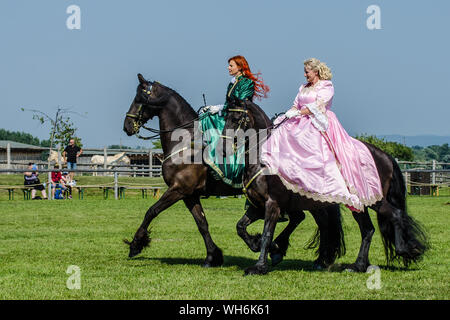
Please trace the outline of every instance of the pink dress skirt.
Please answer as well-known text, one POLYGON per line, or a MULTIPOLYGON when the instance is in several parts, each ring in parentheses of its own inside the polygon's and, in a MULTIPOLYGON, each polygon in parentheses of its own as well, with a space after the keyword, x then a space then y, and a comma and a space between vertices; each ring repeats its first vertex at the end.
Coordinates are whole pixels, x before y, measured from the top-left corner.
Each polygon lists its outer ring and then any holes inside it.
POLYGON ((369 206, 382 199, 382 191, 378 172, 371 153, 363 143, 349 136, 342 126, 333 112, 329 110, 334 90, 331 81, 321 80, 315 86, 306 88, 302 85, 293 105, 300 109, 307 106, 314 115, 299 116, 288 119, 281 123, 286 117, 282 116, 275 120, 275 124, 282 124, 273 130, 261 149, 261 160, 270 170, 272 174, 277 174, 285 186, 290 190, 317 201, 333 203, 342 203, 354 211, 363 211, 365 206, 369 206))

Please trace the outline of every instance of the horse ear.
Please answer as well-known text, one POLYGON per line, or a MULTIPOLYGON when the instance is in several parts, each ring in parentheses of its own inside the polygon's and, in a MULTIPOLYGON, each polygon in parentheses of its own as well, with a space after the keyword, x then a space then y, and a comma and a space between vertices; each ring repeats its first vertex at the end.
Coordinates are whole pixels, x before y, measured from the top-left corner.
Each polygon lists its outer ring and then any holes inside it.
POLYGON ((147 82, 143 76, 142 77, 142 73, 141 75, 139 72, 137 76, 140 83, 141 84, 143 85, 148 83, 147 82))

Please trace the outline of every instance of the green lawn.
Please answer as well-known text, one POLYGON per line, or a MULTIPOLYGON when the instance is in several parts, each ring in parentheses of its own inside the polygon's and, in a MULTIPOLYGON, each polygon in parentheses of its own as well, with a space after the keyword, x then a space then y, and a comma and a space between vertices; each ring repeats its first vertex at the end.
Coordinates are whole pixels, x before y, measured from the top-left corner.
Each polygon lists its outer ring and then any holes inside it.
MULTIPOLYGON (((121 239, 131 239, 148 208, 156 200, 130 196, 123 201, 92 196, 83 200, 25 201, 19 197, 9 202, 3 193, 0 204, 0 299, 293 299, 449 299, 450 236, 448 225, 450 210, 450 197, 408 197, 409 212, 424 225, 430 236, 432 248, 422 262, 406 270, 399 268, 386 268, 383 248, 378 230, 374 236, 370 255, 371 263, 381 267, 381 289, 369 290, 366 283, 371 275, 340 272, 312 271, 313 252, 302 248, 316 228, 310 214, 291 236, 291 246, 284 261, 264 276, 243 276, 245 268, 255 263, 258 254, 251 252, 236 234, 235 225, 243 213, 244 199, 235 198, 217 199, 213 197, 202 201, 213 239, 223 251, 225 262, 223 267, 207 269, 201 267, 206 252, 203 241, 190 214, 181 202, 160 214, 151 224, 153 240, 149 248, 136 258, 127 259, 128 249, 121 239), (70 275, 65 272, 71 264, 81 268, 81 289, 68 290, 66 283, 70 275)), ((350 263, 355 260, 360 244, 359 230, 349 211, 343 209, 347 252, 337 263, 350 263)), ((262 220, 249 227, 250 232, 262 232, 262 220)), ((277 234, 287 224, 277 225, 277 234)), ((374 224, 376 219, 372 213, 374 224)))

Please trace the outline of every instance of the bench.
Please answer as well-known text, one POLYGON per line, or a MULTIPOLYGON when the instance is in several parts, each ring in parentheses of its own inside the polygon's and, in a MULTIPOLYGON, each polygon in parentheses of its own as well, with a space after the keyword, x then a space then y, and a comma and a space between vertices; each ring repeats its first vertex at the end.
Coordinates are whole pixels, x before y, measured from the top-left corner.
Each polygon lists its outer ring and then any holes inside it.
MULTIPOLYGON (((134 190, 141 190, 141 194, 143 199, 148 198, 148 191, 152 192, 152 197, 159 199, 161 194, 162 187, 138 186, 118 186, 118 199, 125 199, 125 192, 127 189, 134 190)), ((76 188, 78 191, 78 199, 84 199, 84 191, 91 188, 98 189, 102 189, 103 193, 103 199, 108 199, 109 194, 109 190, 114 190, 114 186, 90 185, 92 186, 73 186, 72 189, 76 188)), ((0 187, 0 189, 7 190, 8 194, 9 200, 14 200, 14 191, 18 189, 23 190, 24 200, 31 200, 31 192, 33 188, 27 187, 10 186, 12 187, 5 186, 7 187, 0 187)), ((67 188, 64 192, 64 196, 66 199, 69 193, 67 188)))
POLYGON ((143 199, 149 198, 148 197, 148 193, 149 189, 153 193, 152 195, 153 197, 158 199, 161 195, 161 193, 162 187, 138 187, 134 186, 136 187, 119 187, 119 199, 124 199, 125 197, 125 192, 127 189, 132 190, 141 190, 141 194, 143 199))
POLYGON ((22 190, 24 198, 24 200, 30 200, 31 198, 31 192, 33 188, 27 187, 19 187, 15 186, 17 187, 3 187, 0 189, 7 190, 8 192, 8 199, 10 200, 14 200, 14 191, 17 189, 22 190))
MULTIPOLYGON (((107 200, 109 196, 109 192, 111 189, 114 193, 114 186, 102 186, 98 185, 100 186, 78 186, 72 187, 77 189, 78 191, 78 198, 80 199, 84 199, 84 193, 85 189, 94 188, 102 189, 103 193, 103 199, 107 200)), ((124 199, 125 197, 125 189, 128 187, 119 186, 118 189, 118 198, 120 199, 124 199)))
POLYGON ((103 198, 106 199, 108 198, 108 194, 110 189, 114 189, 114 187, 110 186, 105 186, 98 185, 94 186, 74 186, 71 188, 76 188, 78 191, 78 199, 84 199, 84 193, 85 189, 93 188, 96 189, 102 189, 103 191, 103 198))

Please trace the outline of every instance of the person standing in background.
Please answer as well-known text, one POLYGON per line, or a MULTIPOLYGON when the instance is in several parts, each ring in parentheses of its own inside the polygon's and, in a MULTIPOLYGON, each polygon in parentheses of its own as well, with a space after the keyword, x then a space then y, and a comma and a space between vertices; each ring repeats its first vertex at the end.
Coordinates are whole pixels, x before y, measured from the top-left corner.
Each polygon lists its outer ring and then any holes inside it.
MULTIPOLYGON (((75 145, 75 139, 71 138, 73 139, 70 139, 69 144, 64 150, 62 155, 64 160, 64 163, 67 163, 67 166, 68 170, 76 170, 77 166, 77 159, 83 152, 83 151, 79 146, 75 145)), ((69 173, 71 181, 72 180, 74 180, 74 173, 73 171, 69 173)))

